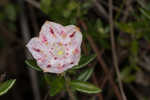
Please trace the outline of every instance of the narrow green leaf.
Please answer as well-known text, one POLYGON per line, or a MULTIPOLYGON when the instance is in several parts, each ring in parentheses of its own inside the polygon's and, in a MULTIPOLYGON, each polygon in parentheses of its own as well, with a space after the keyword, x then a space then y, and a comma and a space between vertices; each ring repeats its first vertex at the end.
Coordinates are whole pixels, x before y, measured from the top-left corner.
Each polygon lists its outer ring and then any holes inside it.
POLYGON ((46 74, 45 76, 44 76, 47 83, 50 87, 50 91, 48 92, 50 92, 50 96, 55 96, 55 95, 63 90, 65 86, 65 81, 63 77, 55 75, 46 74))
POLYGON ((39 71, 43 71, 42 70, 37 64, 35 60, 32 60, 28 59, 30 60, 25 60, 25 63, 30 67, 35 70, 39 71))
POLYGON ((94 70, 94 67, 86 69, 83 73, 82 71, 81 73, 78 77, 77 79, 81 81, 87 81, 91 76, 94 70))
POLYGON ((94 55, 86 56, 81 56, 81 58, 79 64, 73 67, 72 69, 79 69, 84 67, 96 58, 96 57, 95 53, 94 55))
POLYGON ((16 79, 11 79, 13 80, 8 80, 2 83, 0 83, 0 96, 8 92, 9 89, 13 86, 16 81, 16 79))
POLYGON ((149 19, 150 19, 150 11, 146 9, 142 8, 140 8, 141 13, 146 17, 149 19))
POLYGON ((87 82, 80 81, 78 80, 74 80, 76 81, 71 81, 71 83, 70 84, 72 88, 78 91, 91 94, 92 93, 97 93, 101 92, 101 89, 98 88, 94 85, 87 82))
POLYGON ((136 77, 135 78, 136 75, 131 72, 134 71, 134 70, 132 66, 127 66, 121 71, 120 76, 121 74, 121 80, 126 83, 130 83, 135 81, 136 77))
POLYGON ((136 32, 136 30, 133 25, 133 22, 126 23, 118 22, 120 23, 116 22, 117 27, 121 30, 128 33, 129 34, 135 34, 136 32))

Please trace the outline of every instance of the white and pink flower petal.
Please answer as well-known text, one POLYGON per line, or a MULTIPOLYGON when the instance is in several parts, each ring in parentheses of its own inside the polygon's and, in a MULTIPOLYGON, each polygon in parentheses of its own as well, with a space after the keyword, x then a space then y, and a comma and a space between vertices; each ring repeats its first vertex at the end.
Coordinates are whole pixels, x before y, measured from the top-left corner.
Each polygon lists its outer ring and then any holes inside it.
POLYGON ((37 61, 37 63, 44 72, 59 73, 61 73, 78 64, 78 63, 80 59, 81 48, 80 48, 82 40, 82 35, 80 31, 76 26, 72 25, 67 26, 63 26, 59 24, 52 22, 46 21, 42 27, 41 29, 39 38, 32 38, 27 45, 27 47, 33 56, 37 61))
POLYGON ((39 37, 42 42, 46 44, 49 44, 47 43, 51 44, 56 41, 57 38, 54 32, 54 28, 53 30, 52 28, 49 21, 46 21, 43 25, 41 29, 39 37))
POLYGON ((73 25, 67 25, 69 26, 65 26, 65 29, 67 34, 67 38, 66 41, 67 39, 71 41, 67 43, 69 43, 69 46, 70 44, 72 48, 72 46, 76 47, 81 45, 82 39, 82 35, 79 28, 73 25))
POLYGON ((26 46, 36 60, 42 59, 46 56, 47 52, 47 49, 45 45, 43 45, 37 37, 33 38, 32 38, 26 46))

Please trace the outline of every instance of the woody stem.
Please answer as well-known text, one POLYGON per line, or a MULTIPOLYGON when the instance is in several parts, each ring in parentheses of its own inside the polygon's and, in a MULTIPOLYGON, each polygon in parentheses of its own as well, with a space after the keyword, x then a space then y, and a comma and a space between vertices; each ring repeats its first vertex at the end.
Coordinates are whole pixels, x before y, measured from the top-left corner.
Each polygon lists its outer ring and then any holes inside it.
POLYGON ((65 80, 66 89, 71 100, 76 100, 76 99, 71 89, 70 88, 70 79, 68 77, 64 76, 65 80))

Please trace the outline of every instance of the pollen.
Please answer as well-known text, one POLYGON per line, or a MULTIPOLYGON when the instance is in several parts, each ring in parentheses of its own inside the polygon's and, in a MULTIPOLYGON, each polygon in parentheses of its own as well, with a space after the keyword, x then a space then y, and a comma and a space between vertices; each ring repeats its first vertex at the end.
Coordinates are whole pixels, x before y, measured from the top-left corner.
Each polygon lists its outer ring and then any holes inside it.
POLYGON ((45 45, 48 45, 48 42, 46 40, 45 45))
POLYGON ((63 55, 64 52, 60 50, 60 52, 59 50, 57 54, 59 55, 63 55))
POLYGON ((60 46, 64 45, 60 42, 57 44, 60 46))

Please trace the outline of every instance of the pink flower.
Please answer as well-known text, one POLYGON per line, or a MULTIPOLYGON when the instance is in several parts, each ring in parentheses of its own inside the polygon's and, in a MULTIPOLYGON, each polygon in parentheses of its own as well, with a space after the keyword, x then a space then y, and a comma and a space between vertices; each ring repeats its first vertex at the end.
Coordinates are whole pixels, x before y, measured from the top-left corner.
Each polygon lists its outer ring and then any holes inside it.
POLYGON ((35 60, 36 58, 37 63, 41 69, 45 72, 57 73, 61 73, 67 70, 78 64, 78 63, 80 59, 81 48, 80 48, 82 40, 82 35, 78 27, 77 27, 73 25, 63 26, 54 22, 46 21, 42 27, 40 33, 39 37, 35 37, 31 39, 27 45, 26 45, 29 50, 34 58, 35 60))

